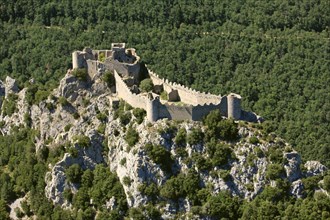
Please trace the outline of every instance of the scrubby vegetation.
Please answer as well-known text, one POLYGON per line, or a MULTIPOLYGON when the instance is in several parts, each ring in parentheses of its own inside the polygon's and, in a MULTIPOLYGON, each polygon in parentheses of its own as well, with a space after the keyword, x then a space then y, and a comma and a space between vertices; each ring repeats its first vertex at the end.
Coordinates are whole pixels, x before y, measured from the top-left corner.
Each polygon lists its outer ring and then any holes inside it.
MULTIPOLYGON (((87 45, 95 49, 106 48, 113 42, 125 42, 136 49, 143 62, 161 76, 202 91, 225 95, 233 90, 243 96, 243 108, 263 116, 268 122, 261 125, 264 134, 246 140, 256 146, 265 139, 261 136, 275 131, 288 141, 294 148, 303 154, 303 160, 318 160, 330 167, 329 120, 329 37, 330 9, 326 0, 314 1, 286 1, 282 0, 268 1, 177 1, 63 1, 59 2, 34 0, 26 1, 21 0, 11 1, 5 0, 0 3, 0 76, 2 80, 8 75, 18 80, 19 88, 28 87, 26 96, 29 104, 37 104, 48 97, 50 92, 59 82, 66 70, 71 67, 71 52, 87 45), (36 83, 28 83, 32 77, 36 83)), ((80 190, 75 195, 67 188, 65 197, 73 202, 73 211, 65 210, 51 204, 45 197, 45 176, 49 163, 53 164, 67 152, 77 157, 77 148, 60 146, 53 149, 49 148, 52 138, 42 147, 40 153, 36 156, 35 143, 38 132, 30 128, 13 127, 10 135, 0 136, 0 219, 8 219, 8 204, 30 192, 30 203, 23 205, 23 214, 41 219, 93 219, 97 213, 98 219, 122 219, 124 215, 138 219, 148 217, 153 220, 159 218, 159 213, 152 204, 127 211, 125 196, 116 176, 103 167, 98 167, 93 171, 83 171, 80 190), (101 206, 113 196, 117 197, 117 208, 111 212, 101 206), (94 202, 91 206, 88 202, 90 197, 94 202)), ((312 191, 319 185, 320 177, 308 177, 303 179, 306 197, 302 199, 292 199, 287 192, 288 184, 281 179, 282 170, 278 166, 283 163, 282 146, 277 145, 267 151, 255 150, 256 157, 266 156, 273 164, 269 168, 268 179, 276 182, 276 188, 268 187, 251 202, 245 202, 224 192, 212 196, 207 188, 197 183, 195 174, 178 174, 171 177, 165 185, 168 191, 151 186, 142 191, 150 197, 173 200, 188 197, 193 204, 192 213, 230 219, 330 219, 329 198, 312 191)), ((186 143, 196 146, 201 142, 207 146, 207 154, 196 154, 184 161, 189 165, 195 163, 198 168, 206 172, 217 166, 221 167, 233 159, 230 144, 220 143, 224 141, 236 142, 237 138, 237 123, 220 119, 217 112, 205 122, 203 129, 196 128, 187 132, 179 129, 172 132, 180 157, 187 157, 186 143)), ((2 103, 2 115, 12 115, 16 110, 17 96, 9 95, 2 103)), ((131 117, 125 114, 131 107, 121 103, 115 114, 124 127, 131 122, 131 117)), ((79 79, 85 81, 88 77, 84 70, 76 70, 73 74, 79 79)), ((64 106, 71 104, 61 97, 52 100, 64 106)), ((113 86, 111 75, 104 74, 104 80, 109 86, 113 86)), ((322 182, 324 189, 329 190, 329 179, 327 175, 322 182)), ((48 101, 46 105, 50 111, 56 107, 48 101)), ((131 143, 136 143, 138 133, 134 133, 131 143)), ((219 174, 226 179, 228 172, 223 171, 219 174)), ((154 151, 162 155, 162 146, 154 151)), ((139 122, 142 116, 133 112, 139 122)), ((252 155, 249 159, 252 166, 255 159, 252 155)), ((99 59, 104 62, 104 56, 100 55, 99 59)), ((80 145, 87 146, 85 139, 80 145)), ((273 136, 267 136, 270 142, 273 136)), ((117 137, 120 132, 114 131, 117 137)))

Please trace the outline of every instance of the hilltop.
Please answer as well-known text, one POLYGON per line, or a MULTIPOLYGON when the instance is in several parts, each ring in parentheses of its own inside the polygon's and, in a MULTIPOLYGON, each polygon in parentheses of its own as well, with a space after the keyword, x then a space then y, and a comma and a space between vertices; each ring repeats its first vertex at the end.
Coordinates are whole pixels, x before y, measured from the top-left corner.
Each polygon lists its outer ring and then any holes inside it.
POLYGON ((38 103, 29 104, 30 88, 18 89, 13 79, 8 77, 1 90, 4 97, 1 110, 1 143, 2 179, 1 185, 6 186, 6 200, 8 204, 21 197, 21 211, 11 212, 11 216, 49 216, 62 218, 78 218, 117 219, 124 217, 155 219, 162 218, 194 218, 215 219, 219 217, 251 219, 261 216, 289 216, 301 218, 311 215, 326 217, 329 213, 329 177, 326 167, 316 161, 308 161, 303 164, 300 155, 285 141, 273 133, 267 133, 267 123, 261 124, 235 121, 223 118, 218 111, 211 112, 203 122, 175 121, 163 119, 151 124, 145 117, 146 113, 141 109, 133 108, 123 101, 114 106, 111 98, 113 94, 102 76, 89 81, 68 72, 61 81, 59 87, 53 91, 47 99, 38 103), (322 212, 304 209, 306 205, 314 206, 322 212), (278 204, 286 204, 287 208, 281 208, 278 204), (289 209, 295 210, 292 214, 289 209), (253 208, 255 212, 249 212, 253 208))

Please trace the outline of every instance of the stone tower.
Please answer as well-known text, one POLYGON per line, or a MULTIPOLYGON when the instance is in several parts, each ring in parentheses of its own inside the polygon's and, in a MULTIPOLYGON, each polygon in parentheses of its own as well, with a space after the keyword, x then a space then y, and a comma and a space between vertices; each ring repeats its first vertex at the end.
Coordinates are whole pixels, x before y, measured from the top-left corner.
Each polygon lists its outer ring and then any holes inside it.
POLYGON ((234 93, 230 93, 227 97, 227 105, 228 111, 227 109, 228 118, 232 118, 236 120, 239 120, 241 117, 241 96, 237 94, 234 93))
POLYGON ((160 105, 159 97, 153 98, 152 94, 150 92, 148 95, 148 99, 146 107, 147 117, 148 121, 153 122, 157 121, 157 120, 159 116, 159 103, 160 105))

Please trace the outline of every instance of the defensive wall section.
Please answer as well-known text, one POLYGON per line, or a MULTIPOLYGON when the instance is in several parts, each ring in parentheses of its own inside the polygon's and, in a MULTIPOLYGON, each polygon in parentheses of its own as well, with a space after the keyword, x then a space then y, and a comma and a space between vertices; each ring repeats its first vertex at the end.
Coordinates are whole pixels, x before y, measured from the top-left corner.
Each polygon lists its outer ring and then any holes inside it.
POLYGON ((92 81, 99 71, 106 69, 113 72, 115 69, 123 77, 132 77, 136 82, 138 79, 138 75, 140 71, 140 63, 139 65, 140 57, 136 53, 134 48, 130 48, 126 49, 124 43, 112 43, 112 50, 93 50, 89 48, 86 48, 82 51, 74 51, 72 54, 72 63, 73 69, 82 68, 86 68, 92 81))
POLYGON ((191 120, 196 121, 200 120, 211 111, 219 109, 223 116, 237 120, 241 120, 245 117, 252 117, 255 115, 241 110, 241 96, 233 93, 226 96, 216 95, 200 92, 179 84, 167 80, 160 77, 148 69, 149 75, 155 87, 162 88, 168 94, 171 99, 178 99, 167 102, 161 101, 156 93, 142 94, 138 94, 132 91, 126 83, 128 79, 136 81, 139 77, 140 67, 139 58, 136 54, 134 49, 125 49, 125 44, 112 44, 112 50, 92 50, 87 48, 82 51, 76 51, 72 53, 73 65, 73 69, 80 68, 86 68, 92 81, 96 75, 101 74, 108 70, 113 71, 116 85, 116 96, 124 100, 133 107, 145 109, 147 113, 147 117, 149 121, 155 121, 159 119, 166 118, 176 120, 191 120), (102 58, 100 61, 100 55, 102 58))
POLYGON ((146 108, 148 100, 147 97, 142 96, 131 92, 131 91, 123 80, 117 72, 118 71, 114 70, 114 76, 116 83, 116 89, 117 95, 118 97, 123 99, 124 100, 129 104, 135 108, 141 108, 146 110, 147 112, 147 108, 146 108))
POLYGON ((181 101, 189 105, 195 105, 212 104, 210 103, 216 104, 220 103, 221 99, 221 95, 214 95, 209 93, 199 92, 193 89, 187 87, 183 85, 178 84, 174 82, 170 82, 166 79, 161 78, 156 74, 149 70, 148 69, 149 75, 150 77, 153 82, 154 85, 163 85, 163 89, 169 94, 173 91, 177 91, 179 97, 181 101))

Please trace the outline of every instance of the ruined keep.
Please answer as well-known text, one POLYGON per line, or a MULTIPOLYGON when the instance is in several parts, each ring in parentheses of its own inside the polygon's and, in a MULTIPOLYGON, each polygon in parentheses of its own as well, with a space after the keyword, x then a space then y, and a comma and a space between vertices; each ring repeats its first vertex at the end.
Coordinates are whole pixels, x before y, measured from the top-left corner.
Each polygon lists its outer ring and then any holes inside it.
POLYGON ((117 97, 122 99, 135 108, 142 108, 146 110, 147 114, 147 119, 152 122, 165 118, 177 120, 188 120, 199 121, 212 110, 220 109, 221 114, 225 117, 237 120, 243 120, 256 122, 262 119, 255 114, 241 110, 241 96, 237 94, 232 93, 226 96, 216 95, 200 92, 168 80, 160 77, 147 68, 147 74, 141 72, 140 57, 136 54, 135 49, 131 48, 126 49, 125 43, 113 43, 110 50, 94 50, 86 48, 82 51, 74 51, 72 54, 72 61, 73 69, 82 68, 87 69, 88 75, 92 81, 103 74, 106 71, 112 71, 115 81, 115 93, 117 97), (141 92, 139 88, 140 80, 147 77, 151 79, 154 89, 150 92, 141 92), (159 98, 165 94, 166 100, 159 98))

